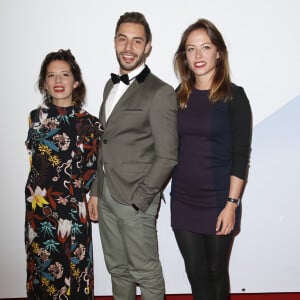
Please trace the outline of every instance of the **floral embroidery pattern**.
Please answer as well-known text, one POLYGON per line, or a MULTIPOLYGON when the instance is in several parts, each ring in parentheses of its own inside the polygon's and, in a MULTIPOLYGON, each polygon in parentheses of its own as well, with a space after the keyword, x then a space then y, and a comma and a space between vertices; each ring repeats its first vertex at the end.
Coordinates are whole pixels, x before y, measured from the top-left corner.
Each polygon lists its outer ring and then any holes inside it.
POLYGON ((99 120, 85 111, 76 109, 72 107, 62 108, 53 105, 49 107, 44 106, 31 112, 30 125, 26 144, 30 157, 30 170, 25 190, 26 210, 25 238, 27 257, 27 289, 28 299, 62 299, 66 300, 77 299, 93 299, 93 276, 91 226, 87 210, 86 195, 95 176, 97 152, 101 133, 99 120))

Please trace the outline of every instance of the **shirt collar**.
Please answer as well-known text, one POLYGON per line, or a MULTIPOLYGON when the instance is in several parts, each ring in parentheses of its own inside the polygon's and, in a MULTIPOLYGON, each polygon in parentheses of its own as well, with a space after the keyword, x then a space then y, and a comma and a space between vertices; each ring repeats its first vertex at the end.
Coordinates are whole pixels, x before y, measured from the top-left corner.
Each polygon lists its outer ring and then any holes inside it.
POLYGON ((145 68, 145 64, 143 64, 141 65, 132 71, 128 73, 129 80, 133 79, 135 77, 140 73, 141 73, 141 71, 145 68))

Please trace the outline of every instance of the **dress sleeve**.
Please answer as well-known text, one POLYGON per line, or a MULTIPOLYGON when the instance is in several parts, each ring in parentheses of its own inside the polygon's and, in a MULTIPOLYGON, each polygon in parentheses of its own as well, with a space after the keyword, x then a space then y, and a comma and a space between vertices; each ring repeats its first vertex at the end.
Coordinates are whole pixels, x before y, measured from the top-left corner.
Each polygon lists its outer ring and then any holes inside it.
POLYGON ((33 123, 37 121, 38 114, 39 110, 37 109, 31 111, 28 117, 28 122, 29 126, 27 134, 27 139, 26 137, 25 145, 28 151, 29 149, 30 151, 32 144, 32 140, 34 132, 33 125, 33 123))
POLYGON ((235 176, 242 179, 246 179, 248 171, 251 148, 252 130, 252 115, 250 106, 249 101, 247 97, 243 88, 233 85, 233 99, 229 103, 229 108, 231 124, 232 144, 232 162, 231 175, 235 176))
POLYGON ((96 174, 97 164, 97 159, 99 143, 102 133, 102 129, 100 121, 96 117, 90 116, 86 121, 84 126, 85 128, 82 141, 80 145, 80 149, 82 152, 82 165, 81 176, 83 189, 86 194, 90 189, 92 183, 95 178, 96 174))

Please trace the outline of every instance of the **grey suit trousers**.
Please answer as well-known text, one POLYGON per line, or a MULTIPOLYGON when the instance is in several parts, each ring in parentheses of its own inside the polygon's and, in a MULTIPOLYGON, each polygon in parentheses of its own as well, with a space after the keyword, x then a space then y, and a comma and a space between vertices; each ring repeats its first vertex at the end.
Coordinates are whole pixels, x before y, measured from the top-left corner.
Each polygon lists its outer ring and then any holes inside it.
POLYGON ((100 234, 105 261, 108 270, 111 275, 113 295, 115 300, 136 300, 136 285, 140 287, 143 300, 163 300, 165 291, 164 282, 161 265, 159 260, 156 224, 156 220, 159 203, 159 198, 155 199, 146 212, 136 211, 132 206, 119 203, 112 198, 108 189, 106 182, 104 180, 103 192, 102 197, 98 200, 100 234))

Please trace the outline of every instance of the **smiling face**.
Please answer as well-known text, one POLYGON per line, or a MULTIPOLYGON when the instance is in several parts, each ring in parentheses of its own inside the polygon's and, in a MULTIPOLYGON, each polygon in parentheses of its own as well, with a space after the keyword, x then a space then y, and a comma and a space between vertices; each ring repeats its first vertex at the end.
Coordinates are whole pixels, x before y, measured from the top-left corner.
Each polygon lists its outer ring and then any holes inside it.
POLYGON ((47 68, 46 76, 44 84, 45 89, 52 98, 53 103, 58 106, 65 107, 72 105, 72 93, 74 89, 78 86, 78 82, 75 80, 70 68, 70 66, 66 61, 62 60, 55 60, 50 62, 47 68))
POLYGON ((186 42, 185 49, 186 56, 188 65, 191 70, 194 73, 196 82, 195 86, 204 89, 210 89, 211 85, 215 72, 217 61, 219 57, 219 54, 215 45, 211 42, 210 38, 207 33, 204 29, 198 29, 191 32, 188 37, 186 42))
POLYGON ((115 47, 117 59, 119 63, 120 67, 120 73, 123 74, 132 71, 144 63, 147 55, 149 54, 151 47, 151 42, 146 43, 146 36, 145 31, 143 25, 134 23, 122 23, 119 27, 115 39, 115 47))

